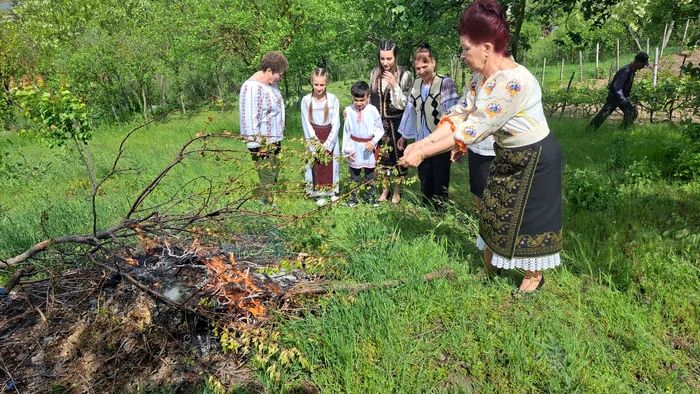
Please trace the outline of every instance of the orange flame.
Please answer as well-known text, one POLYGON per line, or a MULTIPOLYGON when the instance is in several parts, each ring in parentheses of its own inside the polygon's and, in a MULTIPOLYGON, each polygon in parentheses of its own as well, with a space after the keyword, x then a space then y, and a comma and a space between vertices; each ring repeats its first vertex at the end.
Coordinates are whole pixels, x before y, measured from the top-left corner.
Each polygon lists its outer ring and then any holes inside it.
POLYGON ((231 310, 237 309, 240 313, 249 314, 256 318, 261 318, 265 316, 266 309, 261 300, 248 298, 252 295, 267 291, 275 293, 280 292, 275 284, 271 282, 259 282, 251 275, 249 266, 244 269, 236 267, 236 262, 233 253, 229 252, 228 259, 219 255, 212 258, 206 259, 205 263, 207 267, 210 280, 205 289, 216 291, 219 302, 226 305, 231 310))

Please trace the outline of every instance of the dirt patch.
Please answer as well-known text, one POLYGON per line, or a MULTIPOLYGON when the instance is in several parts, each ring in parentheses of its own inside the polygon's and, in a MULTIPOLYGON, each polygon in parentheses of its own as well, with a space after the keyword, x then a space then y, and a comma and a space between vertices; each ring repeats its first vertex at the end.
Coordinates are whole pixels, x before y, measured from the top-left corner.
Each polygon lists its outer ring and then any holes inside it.
MULTIPOLYGON (((660 74, 667 73, 673 76, 679 76, 681 71, 681 67, 690 63, 696 66, 700 64, 700 50, 696 50, 692 52, 674 53, 670 55, 664 55, 659 62, 658 69, 660 74)), ((650 64, 650 67, 639 71, 639 75, 650 77, 653 75, 653 64, 650 64)))

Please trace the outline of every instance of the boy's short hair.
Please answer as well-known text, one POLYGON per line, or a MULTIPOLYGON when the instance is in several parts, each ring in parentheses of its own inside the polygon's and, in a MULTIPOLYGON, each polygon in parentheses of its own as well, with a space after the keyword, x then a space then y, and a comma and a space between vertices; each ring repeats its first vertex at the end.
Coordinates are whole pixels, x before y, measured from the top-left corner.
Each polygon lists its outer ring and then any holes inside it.
POLYGON ((272 72, 278 74, 285 72, 288 68, 288 62, 285 56, 281 52, 275 51, 270 51, 263 56, 261 60, 260 71, 267 71, 267 69, 271 69, 272 72))
POLYGON ((369 85, 364 81, 356 81, 351 87, 351 93, 352 97, 354 97, 358 98, 367 96, 369 93, 369 85))

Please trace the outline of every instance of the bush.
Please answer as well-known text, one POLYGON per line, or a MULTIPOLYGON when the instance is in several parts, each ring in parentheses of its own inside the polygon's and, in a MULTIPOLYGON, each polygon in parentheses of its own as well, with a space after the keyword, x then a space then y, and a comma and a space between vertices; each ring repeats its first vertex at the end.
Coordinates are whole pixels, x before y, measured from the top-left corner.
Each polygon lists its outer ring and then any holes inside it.
POLYGON ((0 129, 7 127, 12 117, 11 107, 10 103, 10 99, 6 93, 4 90, 0 90, 0 129))
POLYGON ((625 171, 623 177, 623 184, 639 186, 651 184, 661 178, 661 170, 652 162, 646 157, 642 159, 633 161, 625 171))
POLYGON ((599 207, 605 205, 616 192, 609 178, 593 170, 581 169, 570 170, 567 166, 564 175, 564 183, 565 197, 568 204, 574 208, 582 208, 599 207))
POLYGON ((677 169, 674 175, 678 179, 687 181, 696 179, 700 180, 700 151, 692 151, 686 150, 679 156, 677 163, 677 169))
POLYGON ((574 85, 568 91, 564 88, 548 88, 544 89, 542 99, 545 110, 550 116, 559 111, 563 111, 567 109, 575 115, 590 116, 596 113, 604 103, 607 93, 607 88, 595 88, 587 86, 580 86, 574 85))
POLYGON ((676 169, 673 176, 680 180, 685 181, 696 179, 700 179, 700 123, 696 123, 691 121, 686 121, 681 124, 685 126, 683 133, 686 138, 686 147, 678 156, 676 160, 676 169))

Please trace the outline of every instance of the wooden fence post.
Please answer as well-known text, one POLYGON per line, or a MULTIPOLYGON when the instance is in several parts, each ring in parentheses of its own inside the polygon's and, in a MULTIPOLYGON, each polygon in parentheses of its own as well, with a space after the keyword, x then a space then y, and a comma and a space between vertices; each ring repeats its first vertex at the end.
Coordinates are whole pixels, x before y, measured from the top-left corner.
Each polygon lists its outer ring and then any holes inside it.
POLYGON ((599 76, 599 43, 596 43, 596 47, 595 66, 595 78, 597 79, 599 76))
POLYGON ((582 54, 582 50, 579 50, 579 74, 580 72, 579 81, 582 82, 583 80, 583 67, 582 54))
POLYGON ((616 62, 615 64, 616 70, 620 68, 620 44, 619 37, 616 41, 616 62))
POLYGON ((543 60, 543 67, 542 71, 541 86, 544 87, 545 78, 546 64, 546 56, 543 60))
POLYGON ((654 63, 653 68, 653 84, 652 82, 653 87, 656 87, 657 83, 658 66, 659 56, 659 49, 657 46, 655 49, 654 63))
POLYGON ((560 86, 563 80, 564 70, 564 57, 561 58, 560 76, 560 86))
POLYGON ((646 41, 646 52, 648 55, 650 47, 649 38, 647 38, 646 41))

